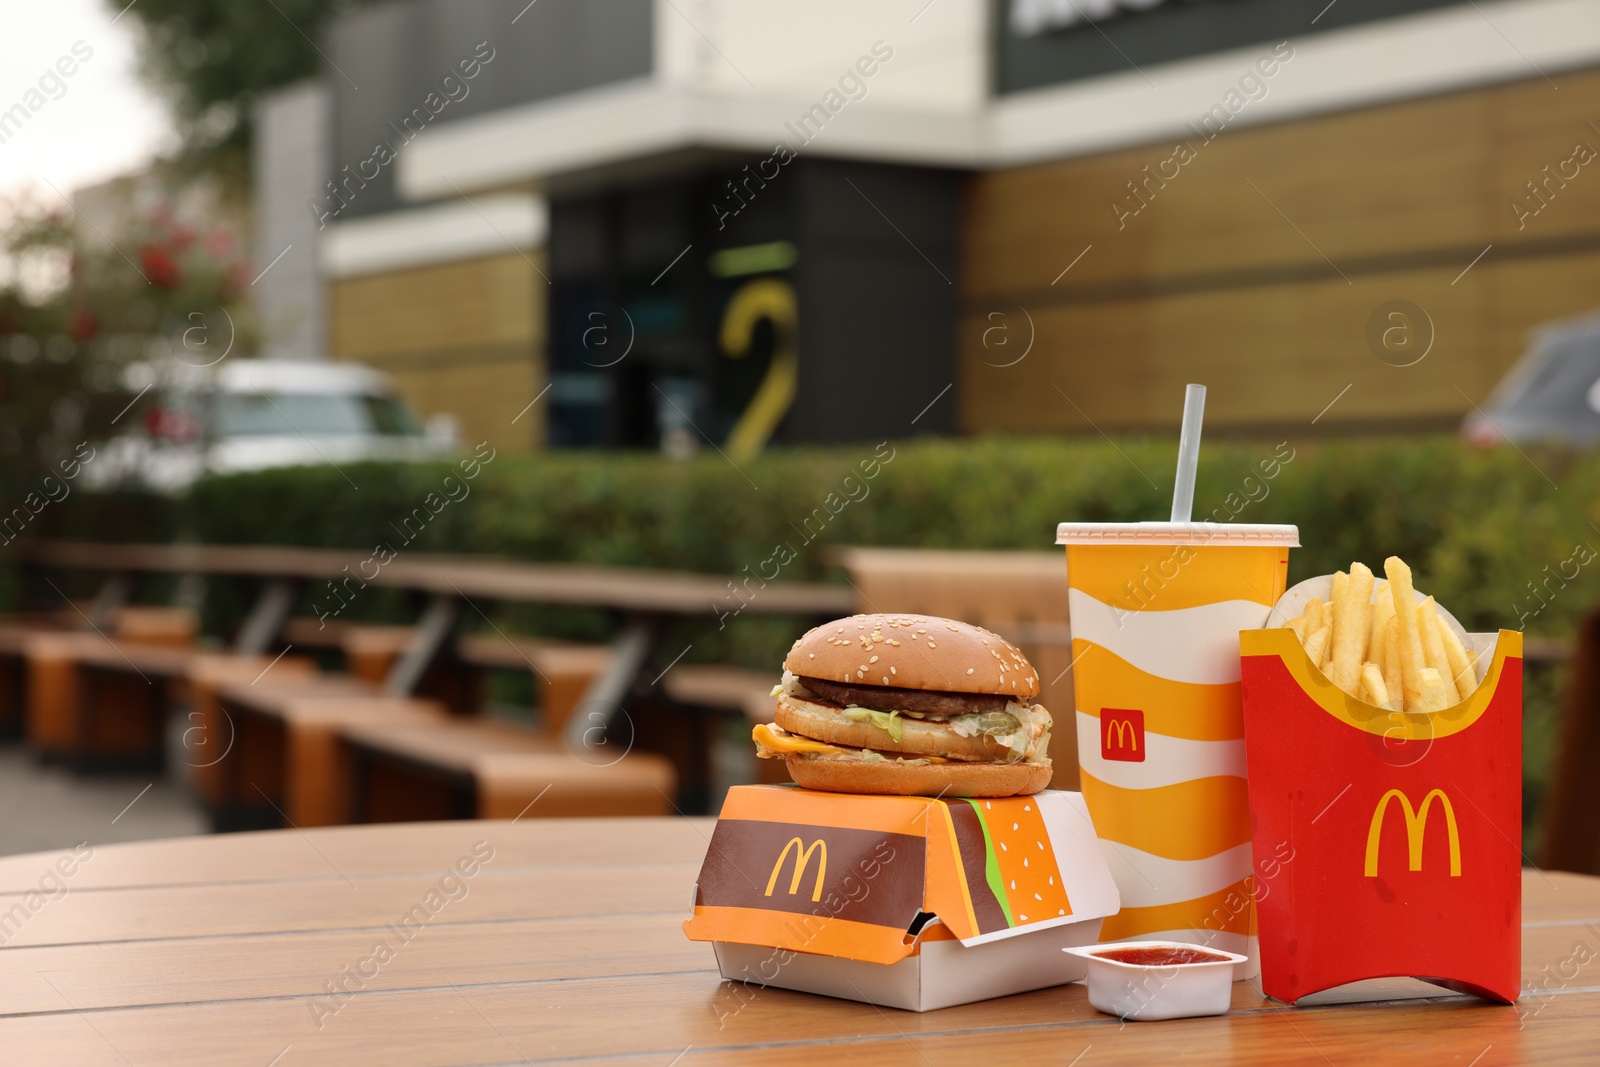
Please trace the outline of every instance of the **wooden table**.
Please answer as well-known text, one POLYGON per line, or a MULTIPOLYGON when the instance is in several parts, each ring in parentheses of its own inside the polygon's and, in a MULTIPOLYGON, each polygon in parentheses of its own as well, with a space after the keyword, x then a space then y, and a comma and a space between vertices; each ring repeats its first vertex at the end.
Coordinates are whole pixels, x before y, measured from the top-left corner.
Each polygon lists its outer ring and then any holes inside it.
POLYGON ((100 1067, 161 1065, 460 1064, 561 1063, 641 1065, 866 1063, 922 1067, 985 1063, 1079 1065, 1171 1063, 1457 1064, 1594 1063, 1600 1034, 1600 879, 1531 872, 1525 876, 1524 986, 1549 989, 1514 1006, 1492 1005, 1407 981, 1371 983, 1344 996, 1387 997, 1387 1002, 1290 1008, 1266 1001, 1247 983, 1236 984, 1233 1013, 1221 1018, 1127 1025, 1091 1010, 1078 984, 920 1015, 774 989, 735 987, 718 980, 709 946, 687 942, 680 929, 712 820, 669 818, 445 823, 282 831, 100 847, 73 868, 58 899, 26 898, 62 855, 41 853, 0 860, 0 908, 33 912, 4 928, 0 962, 0 1061, 100 1067), (403 942, 395 926, 410 912, 413 932, 403 942), (473 877, 445 876, 464 860, 473 877), (373 950, 381 940, 391 948, 386 963, 373 950))

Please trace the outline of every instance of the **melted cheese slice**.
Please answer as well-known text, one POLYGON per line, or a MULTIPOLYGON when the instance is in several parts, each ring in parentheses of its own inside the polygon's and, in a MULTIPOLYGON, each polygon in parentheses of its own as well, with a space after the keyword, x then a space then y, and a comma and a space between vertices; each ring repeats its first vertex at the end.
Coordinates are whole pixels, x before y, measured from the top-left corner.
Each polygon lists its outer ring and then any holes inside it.
POLYGON ((783 752, 848 755, 849 750, 801 736, 792 734, 772 724, 759 724, 754 727, 752 733, 753 739, 758 745, 775 752, 783 752))

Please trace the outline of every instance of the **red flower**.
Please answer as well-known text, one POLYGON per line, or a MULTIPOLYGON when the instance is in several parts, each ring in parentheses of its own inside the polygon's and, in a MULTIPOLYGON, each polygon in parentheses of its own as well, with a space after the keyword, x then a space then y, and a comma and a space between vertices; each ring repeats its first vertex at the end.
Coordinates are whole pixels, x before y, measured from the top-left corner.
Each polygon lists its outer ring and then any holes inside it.
POLYGON ((213 256, 220 259, 229 255, 233 251, 234 238, 231 232, 220 227, 213 227, 205 233, 204 244, 207 251, 213 256))
POLYGON ((184 225, 179 224, 172 226, 169 238, 169 244, 172 251, 179 253, 186 251, 193 243, 195 235, 194 230, 184 225))
POLYGON ((181 282, 181 275, 178 267, 166 249, 154 244, 144 244, 140 250, 141 271, 152 284, 165 289, 176 290, 181 282))
POLYGON ((69 315, 67 329, 70 336, 80 343, 89 341, 98 333, 100 325, 97 318, 92 312, 85 309, 75 310, 69 315))

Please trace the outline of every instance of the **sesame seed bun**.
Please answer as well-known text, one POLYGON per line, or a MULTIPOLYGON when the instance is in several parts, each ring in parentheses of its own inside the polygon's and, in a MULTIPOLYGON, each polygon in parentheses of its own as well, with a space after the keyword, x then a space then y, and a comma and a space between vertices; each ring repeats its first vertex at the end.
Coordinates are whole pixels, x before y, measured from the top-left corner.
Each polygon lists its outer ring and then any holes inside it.
POLYGON ((870 721, 858 722, 845 718, 840 710, 783 693, 777 699, 774 721, 786 731, 832 744, 910 755, 931 755, 960 760, 1014 762, 1019 758, 1010 749, 986 735, 962 737, 943 721, 904 718, 900 720, 901 740, 897 741, 884 729, 870 721))
POLYGON ((914 614, 863 614, 837 620, 810 630, 793 645, 783 665, 792 674, 848 683, 942 692, 999 695, 1027 703, 1040 693, 1037 672, 1015 645, 988 630, 955 620, 914 614))
POLYGON ((938 797, 1002 797, 1033 794, 1047 788, 1054 769, 1048 764, 1024 763, 986 763, 905 764, 892 761, 870 761, 791 754, 786 757, 787 769, 796 783, 805 788, 838 793, 907 795, 938 797))

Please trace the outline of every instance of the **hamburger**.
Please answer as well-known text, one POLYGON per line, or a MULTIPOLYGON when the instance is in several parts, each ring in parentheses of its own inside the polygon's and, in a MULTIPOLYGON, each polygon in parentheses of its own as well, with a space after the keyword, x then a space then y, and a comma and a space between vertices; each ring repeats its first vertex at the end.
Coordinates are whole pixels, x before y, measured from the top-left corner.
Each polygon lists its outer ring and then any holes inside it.
POLYGON ((785 760, 792 779, 803 787, 834 792, 969 797, 999 797, 1035 793, 1049 785, 1053 771, 1047 752, 1052 722, 1048 710, 1032 701, 1039 693, 1038 674, 1016 646, 988 630, 951 619, 910 614, 867 614, 836 620, 809 631, 794 644, 785 659, 783 681, 772 689, 776 699, 775 722, 754 727, 757 756, 785 760))

